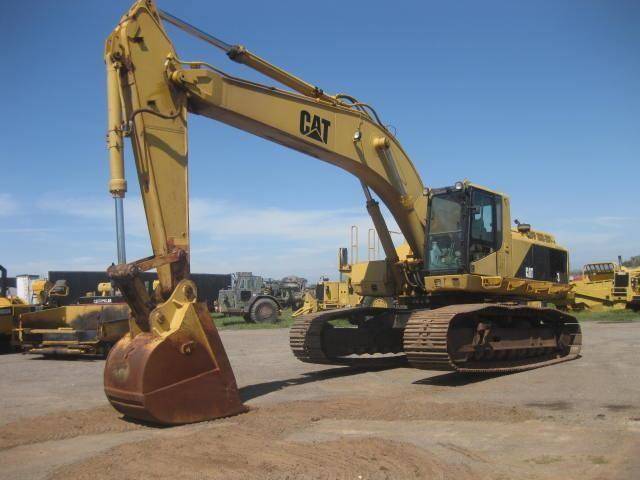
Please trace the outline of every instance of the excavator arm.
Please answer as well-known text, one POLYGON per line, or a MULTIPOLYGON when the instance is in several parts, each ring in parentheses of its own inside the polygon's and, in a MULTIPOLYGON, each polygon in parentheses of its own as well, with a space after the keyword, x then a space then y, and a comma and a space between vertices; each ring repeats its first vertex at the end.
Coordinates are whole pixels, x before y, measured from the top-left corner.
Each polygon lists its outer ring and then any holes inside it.
POLYGON ((127 12, 107 40, 105 52, 108 96, 108 142, 111 178, 108 188, 114 197, 123 198, 127 188, 124 172, 124 137, 131 141, 153 252, 152 256, 132 263, 114 265, 108 270, 132 309, 131 332, 113 350, 105 368, 105 390, 112 404, 126 415, 162 423, 184 423, 233 414, 243 410, 229 363, 217 332, 205 310, 197 302, 195 285, 189 279, 189 239, 187 113, 191 112, 225 123, 347 170, 361 181, 370 213, 394 275, 397 290, 402 287, 401 267, 386 224, 371 190, 381 199, 393 216, 411 248, 416 264, 422 260, 427 206, 423 184, 415 168, 395 137, 384 127, 372 109, 347 95, 330 95, 254 55, 241 46, 232 47, 157 9, 152 0, 140 0, 127 12), (231 58, 255 69, 295 91, 288 91, 237 78, 203 62, 185 62, 179 58, 162 22, 162 18, 223 48, 231 58), (156 268, 160 284, 153 297, 148 294, 137 273, 156 268))
MULTIPOLYGON (((414 166, 395 137, 358 102, 345 101, 346 95, 331 96, 255 56, 241 46, 229 47, 228 55, 303 93, 294 93, 233 77, 202 62, 184 62, 179 59, 161 21, 161 15, 152 2, 140 1, 134 5, 107 40, 106 55, 110 112, 111 189, 112 193, 125 185, 121 136, 130 130, 138 174, 155 255, 165 254, 175 247, 188 249, 187 112, 199 114, 241 129, 337 166, 357 176, 367 189, 371 188, 389 209, 415 255, 419 257, 424 246, 424 228, 426 213, 424 186, 414 166)), ((170 283, 161 275, 162 288, 168 292, 170 283)), ((177 19, 163 12, 175 24, 177 19)))

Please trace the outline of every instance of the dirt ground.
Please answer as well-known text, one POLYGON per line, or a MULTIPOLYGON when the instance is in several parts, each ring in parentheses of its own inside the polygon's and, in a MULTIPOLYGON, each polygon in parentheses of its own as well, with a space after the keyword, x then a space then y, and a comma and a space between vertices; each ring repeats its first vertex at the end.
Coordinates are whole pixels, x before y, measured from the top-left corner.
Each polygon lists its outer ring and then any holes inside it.
POLYGON ((494 377, 470 378, 455 374, 400 368, 370 371, 307 365, 296 361, 289 352, 287 330, 233 331, 222 333, 245 402, 252 408, 249 413, 222 420, 173 428, 155 428, 125 421, 108 405, 101 389, 103 360, 45 360, 23 355, 0 355, 0 479, 215 479, 612 479, 640 479, 640 322, 612 324, 583 323, 585 341, 582 359, 524 373, 494 377))

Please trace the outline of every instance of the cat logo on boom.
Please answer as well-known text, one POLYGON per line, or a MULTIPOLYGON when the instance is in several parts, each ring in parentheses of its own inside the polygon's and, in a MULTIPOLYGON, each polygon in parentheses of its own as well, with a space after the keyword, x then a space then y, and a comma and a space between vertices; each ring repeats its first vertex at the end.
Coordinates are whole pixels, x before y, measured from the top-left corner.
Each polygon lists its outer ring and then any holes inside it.
POLYGON ((324 119, 317 115, 313 115, 306 110, 302 110, 300 116, 300 133, 306 136, 323 143, 328 144, 329 128, 332 123, 328 120, 324 119))

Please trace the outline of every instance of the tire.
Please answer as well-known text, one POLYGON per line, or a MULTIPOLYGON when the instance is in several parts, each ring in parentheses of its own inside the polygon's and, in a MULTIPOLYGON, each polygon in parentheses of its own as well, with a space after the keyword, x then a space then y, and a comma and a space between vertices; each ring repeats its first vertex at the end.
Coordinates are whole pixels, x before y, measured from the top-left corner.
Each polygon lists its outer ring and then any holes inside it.
POLYGON ((257 323, 276 323, 279 319, 279 309, 277 303, 273 300, 269 298, 258 298, 251 307, 249 315, 252 322, 257 323))

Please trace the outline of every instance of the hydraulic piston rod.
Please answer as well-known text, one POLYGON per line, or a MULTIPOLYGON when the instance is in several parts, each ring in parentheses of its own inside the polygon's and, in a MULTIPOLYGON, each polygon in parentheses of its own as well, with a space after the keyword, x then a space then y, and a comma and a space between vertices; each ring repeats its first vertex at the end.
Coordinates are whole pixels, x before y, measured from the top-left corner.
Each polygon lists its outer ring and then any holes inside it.
POLYGON ((119 196, 114 196, 115 206, 116 228, 117 250, 117 254, 118 264, 125 264, 126 262, 125 240, 124 223, 123 201, 123 197, 119 196))
POLYGON ((188 33, 228 53, 233 47, 233 46, 209 34, 186 22, 161 9, 157 9, 161 18, 188 33))
POLYGON ((324 100, 334 104, 340 103, 336 98, 324 93, 323 90, 281 69, 249 51, 243 45, 231 45, 209 34, 186 22, 165 11, 158 9, 161 18, 189 34, 198 38, 216 47, 225 52, 230 59, 248 66, 256 70, 270 78, 285 85, 302 94, 310 97, 324 100))
POLYGON ((366 203, 366 207, 374 225, 377 234, 384 251, 387 259, 390 263, 394 263, 398 262, 398 256, 396 251, 388 228, 385 220, 380 210, 379 203, 373 198, 367 185, 361 181, 361 184, 367 201, 366 203))

